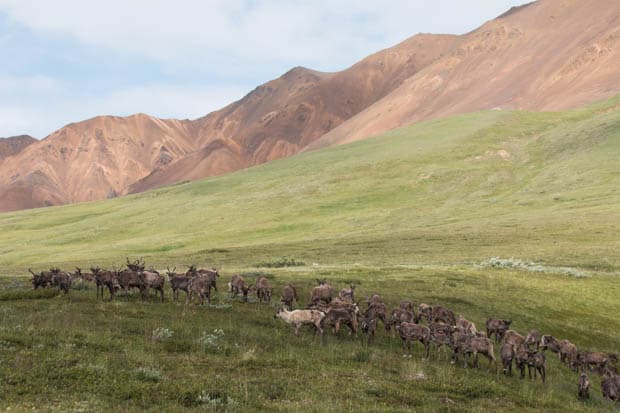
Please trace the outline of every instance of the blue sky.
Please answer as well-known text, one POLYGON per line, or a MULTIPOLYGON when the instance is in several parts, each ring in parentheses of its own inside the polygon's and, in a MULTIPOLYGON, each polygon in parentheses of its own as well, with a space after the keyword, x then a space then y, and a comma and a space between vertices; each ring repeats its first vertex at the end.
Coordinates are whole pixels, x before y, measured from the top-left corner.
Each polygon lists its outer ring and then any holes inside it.
POLYGON ((0 137, 25 133, 41 138, 68 123, 102 114, 123 115, 142 112, 161 117, 196 118, 238 99, 258 85, 278 76, 297 65, 324 71, 342 70, 365 56, 421 32, 462 34, 525 0, 389 0, 385 1, 333 0, 165 0, 0 0, 0 137))

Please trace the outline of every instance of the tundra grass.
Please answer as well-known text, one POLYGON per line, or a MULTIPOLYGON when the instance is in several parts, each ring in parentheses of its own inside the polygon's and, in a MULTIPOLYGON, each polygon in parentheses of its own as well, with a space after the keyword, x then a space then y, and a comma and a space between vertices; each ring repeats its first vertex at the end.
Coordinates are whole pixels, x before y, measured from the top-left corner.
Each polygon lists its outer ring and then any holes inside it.
MULTIPOLYGON (((421 344, 415 344, 412 358, 404 358, 400 340, 380 327, 374 343, 370 345, 344 331, 337 336, 327 332, 324 345, 307 329, 297 338, 289 326, 274 318, 275 306, 229 299, 225 293, 218 294, 211 307, 170 302, 171 292, 166 290, 167 302, 158 302, 154 297, 144 304, 136 295, 109 302, 96 301, 94 289, 73 290, 67 295, 44 291, 29 291, 25 278, 3 279, 0 292, 0 407, 13 410, 88 411, 116 410, 177 411, 188 409, 215 411, 456 411, 599 411, 611 408, 601 397, 600 382, 592 372, 592 399, 583 403, 576 398, 577 374, 562 365, 548 352, 547 383, 503 375, 482 357, 480 370, 449 364, 448 353, 432 351, 429 359, 424 358, 421 344)), ((294 282, 299 288, 301 304, 305 304, 316 277, 326 277, 338 288, 355 282, 357 299, 379 291, 391 307, 404 297, 419 302, 441 303, 470 318, 482 329, 487 315, 513 319, 513 327, 523 332, 532 328, 577 342, 580 347, 605 351, 618 351, 620 324, 616 316, 620 310, 618 283, 615 276, 606 274, 583 279, 554 274, 531 274, 518 271, 467 267, 424 268, 350 266, 346 267, 305 267, 264 270, 277 291, 284 282, 294 282)))
POLYGON ((29 291, 27 268, 122 265, 126 256, 140 257, 160 269, 191 264, 217 266, 222 274, 220 290, 233 273, 265 271, 276 290, 289 281, 300 287, 300 306, 306 305, 315 278, 328 278, 337 289, 355 282, 358 299, 377 291, 393 306, 402 298, 445 305, 473 320, 481 329, 487 316, 514 319, 514 328, 523 333, 532 328, 575 342, 580 348, 618 352, 620 345, 619 229, 620 225, 620 97, 581 110, 557 113, 483 112, 423 123, 350 145, 306 153, 236 173, 106 201, 0 214, 0 408, 13 410, 114 411, 373 411, 597 411, 614 409, 601 399, 599 379, 592 373, 593 396, 587 403, 576 400, 577 375, 548 354, 548 383, 504 376, 482 359, 480 370, 450 365, 444 353, 424 360, 420 345, 414 345, 413 358, 403 358, 400 340, 381 330, 371 347, 343 332, 320 345, 308 329, 295 338, 290 327, 273 318, 275 307, 230 300, 221 292, 214 305, 201 307, 170 302, 142 302, 136 297, 122 297, 114 302, 96 301, 94 289, 73 290, 67 296, 47 290, 29 291), (485 264, 500 262, 504 266, 532 261, 521 269, 490 267, 485 264), (280 268, 284 261, 303 265, 280 268))

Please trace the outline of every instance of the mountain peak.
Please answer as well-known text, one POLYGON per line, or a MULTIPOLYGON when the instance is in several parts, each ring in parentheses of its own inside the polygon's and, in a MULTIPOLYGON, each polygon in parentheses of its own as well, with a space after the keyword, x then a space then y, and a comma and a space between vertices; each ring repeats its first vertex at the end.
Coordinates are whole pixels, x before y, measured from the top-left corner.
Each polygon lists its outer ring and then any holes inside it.
POLYGON ((0 138, 0 161, 8 157, 16 155, 33 143, 37 142, 38 140, 28 135, 20 135, 16 136, 4 138, 0 138))
POLYGON ((541 0, 514 8, 465 35, 417 34, 392 47, 377 52, 339 72, 325 73, 299 66, 256 88, 238 101, 198 119, 187 121, 154 118, 140 112, 127 117, 103 116, 68 125, 41 141, 31 142, 10 156, 0 157, 0 211, 53 204, 102 199, 111 193, 122 194, 230 172, 308 150, 355 141, 419 121, 487 109, 559 110, 576 107, 617 94, 620 90, 620 37, 619 33, 620 3, 616 0, 541 0), (6 194, 14 194, 11 205, 2 204, 6 194))
POLYGON ((512 7, 507 11, 499 15, 497 18, 498 19, 506 18, 512 15, 524 10, 526 8, 536 3, 536 1, 532 1, 518 6, 514 6, 512 7))

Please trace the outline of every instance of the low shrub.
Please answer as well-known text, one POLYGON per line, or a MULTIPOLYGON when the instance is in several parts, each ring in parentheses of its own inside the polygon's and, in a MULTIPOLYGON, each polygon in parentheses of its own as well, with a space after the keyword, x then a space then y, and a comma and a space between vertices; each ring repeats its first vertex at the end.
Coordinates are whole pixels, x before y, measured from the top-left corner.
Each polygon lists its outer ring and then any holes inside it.
POLYGON ((276 268, 290 267, 299 266, 306 266, 305 262, 296 259, 291 257, 282 257, 280 258, 274 259, 271 261, 261 262, 254 265, 255 267, 276 268))
POLYGON ((144 382, 159 382, 164 378, 163 373, 156 369, 145 367, 141 367, 135 370, 135 374, 137 379, 144 382))
POLYGON ((576 278, 582 278, 590 276, 586 272, 570 267, 547 266, 531 262, 519 260, 514 258, 504 259, 497 257, 493 257, 479 264, 484 267, 503 268, 523 270, 532 272, 551 273, 557 273, 572 276, 576 278))
POLYGON ((155 341, 162 341, 172 337, 174 335, 174 331, 170 330, 167 328, 161 327, 159 327, 152 331, 152 339, 155 341))
POLYGON ((227 411, 232 408, 233 410, 239 406, 239 402, 235 399, 226 394, 217 394, 219 393, 212 394, 204 390, 197 398, 198 403, 204 405, 213 410, 218 411, 223 408, 227 411))
POLYGON ((222 329, 214 329, 213 332, 209 333, 205 331, 198 340, 199 345, 207 352, 220 352, 223 348, 223 344, 225 334, 222 329))

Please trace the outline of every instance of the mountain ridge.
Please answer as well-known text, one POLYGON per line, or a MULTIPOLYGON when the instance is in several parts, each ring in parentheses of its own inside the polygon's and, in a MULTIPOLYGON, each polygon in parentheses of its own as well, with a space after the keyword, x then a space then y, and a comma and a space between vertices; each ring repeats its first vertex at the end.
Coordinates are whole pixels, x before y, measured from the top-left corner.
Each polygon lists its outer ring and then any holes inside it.
POLYGON ((620 78, 614 74, 620 69, 620 4, 611 0, 541 0, 513 8, 465 35, 417 34, 394 46, 375 53, 339 72, 320 72, 299 66, 256 88, 239 100, 195 120, 160 119, 141 114, 124 117, 98 117, 68 125, 0 162, 0 211, 84 201, 139 192, 183 181, 223 174, 305 151, 352 142, 420 121, 486 109, 558 110, 576 107, 612 96, 620 91, 620 78))
POLYGON ((620 91, 620 78, 616 74, 620 66, 620 3, 609 0, 560 1, 554 0, 539 0, 488 22, 462 37, 462 42, 446 56, 415 74, 389 95, 311 144, 306 150, 351 142, 419 121, 486 109, 515 109, 545 111, 570 109, 613 96, 620 91))
POLYGON ((0 162, 5 158, 16 155, 26 148, 28 146, 38 141, 34 137, 27 135, 18 135, 4 138, 0 138, 0 162))

